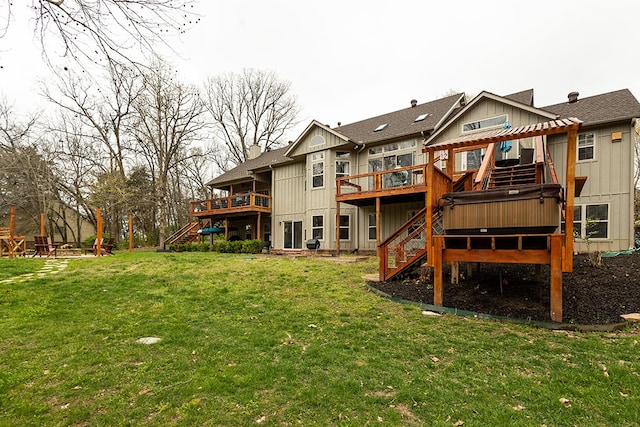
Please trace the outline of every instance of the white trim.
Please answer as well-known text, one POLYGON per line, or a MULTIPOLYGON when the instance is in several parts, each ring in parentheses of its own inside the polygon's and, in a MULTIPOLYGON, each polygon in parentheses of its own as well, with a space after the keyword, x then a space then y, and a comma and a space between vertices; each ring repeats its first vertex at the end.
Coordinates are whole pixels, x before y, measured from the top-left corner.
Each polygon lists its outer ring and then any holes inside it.
MULTIPOLYGON (((351 234, 352 236, 351 229, 351 225, 352 223, 351 218, 351 214, 340 214, 340 217, 347 217, 349 220, 348 226, 344 227, 338 224, 338 231, 339 235, 335 237, 338 238, 340 235, 340 229, 345 228, 347 228, 349 234, 347 239, 340 238, 340 241, 351 241, 351 234)), ((338 221, 340 221, 340 218, 338 218, 338 221)))
POLYGON ((576 147, 576 162, 581 163, 586 162, 590 162, 596 160, 596 144, 597 136, 595 131, 591 131, 587 132, 582 132, 578 134, 576 142, 577 146, 576 147), (580 136, 584 136, 590 134, 593 136, 592 141, 592 153, 593 153, 591 158, 581 159, 579 158, 580 150, 580 146, 579 144, 580 140, 580 136))
POLYGON ((317 229, 321 229, 322 231, 322 238, 317 240, 321 241, 325 241, 325 217, 324 213, 319 215, 311 215, 311 238, 315 240, 314 234, 314 230, 317 229), (314 226, 314 222, 313 224, 314 217, 321 217, 322 219, 322 225, 323 226, 319 227, 314 226))

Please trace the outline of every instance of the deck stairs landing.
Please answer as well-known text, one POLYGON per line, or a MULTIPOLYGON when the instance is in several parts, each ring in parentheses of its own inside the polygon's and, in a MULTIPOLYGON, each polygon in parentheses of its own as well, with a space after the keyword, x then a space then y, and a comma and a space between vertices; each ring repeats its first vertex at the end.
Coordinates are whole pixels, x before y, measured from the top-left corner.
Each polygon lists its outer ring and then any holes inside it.
POLYGON ((536 182, 537 165, 534 163, 526 164, 502 167, 496 167, 491 171, 488 184, 488 188, 493 188, 527 184, 535 184, 536 182))
POLYGON ((199 222, 196 221, 188 223, 176 232, 170 236, 165 240, 165 245, 181 244, 193 242, 198 240, 199 236, 198 231, 200 227, 199 222))

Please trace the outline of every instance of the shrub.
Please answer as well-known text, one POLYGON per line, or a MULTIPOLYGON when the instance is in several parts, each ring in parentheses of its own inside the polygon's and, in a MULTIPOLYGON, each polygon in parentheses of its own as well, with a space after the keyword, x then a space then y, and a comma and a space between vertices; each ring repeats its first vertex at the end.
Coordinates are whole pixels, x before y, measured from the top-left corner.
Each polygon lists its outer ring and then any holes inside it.
POLYGON ((246 240, 242 242, 242 253, 255 254, 260 252, 261 246, 261 241, 256 239, 254 240, 246 240))

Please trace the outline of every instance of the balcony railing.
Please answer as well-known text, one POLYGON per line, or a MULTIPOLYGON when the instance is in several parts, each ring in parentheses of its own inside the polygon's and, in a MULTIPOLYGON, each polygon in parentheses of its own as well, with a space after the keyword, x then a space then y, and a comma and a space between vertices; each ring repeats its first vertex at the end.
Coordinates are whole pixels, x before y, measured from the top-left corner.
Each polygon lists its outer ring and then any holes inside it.
POLYGON ((259 212, 270 213, 272 208, 272 200, 271 196, 258 193, 240 193, 225 197, 197 201, 191 202, 191 212, 192 216, 202 216, 219 215, 242 212, 259 212))
MULTIPOLYGON (((392 196, 396 194, 403 194, 425 192, 427 187, 426 178, 427 164, 405 167, 337 178, 337 189, 336 200, 343 201, 382 196, 392 196)), ((435 167, 434 172, 435 187, 437 191, 436 200, 439 195, 450 190, 451 181, 444 172, 435 167)))

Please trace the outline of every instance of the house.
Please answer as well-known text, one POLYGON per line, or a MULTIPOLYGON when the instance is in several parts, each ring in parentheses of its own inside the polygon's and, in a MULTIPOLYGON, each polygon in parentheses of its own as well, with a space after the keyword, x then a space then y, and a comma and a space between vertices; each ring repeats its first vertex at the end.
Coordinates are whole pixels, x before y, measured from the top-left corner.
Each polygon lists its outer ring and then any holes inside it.
MULTIPOLYGON (((255 152, 250 160, 209 182, 210 189, 226 191, 226 196, 192 203, 192 214, 201 220, 226 221, 228 238, 257 238, 269 242, 274 252, 305 251, 307 239, 317 239, 321 251, 375 253, 379 245, 426 206, 425 188, 426 160, 422 147, 488 130, 545 122, 561 118, 575 117, 582 121, 578 142, 576 169, 575 227, 581 237, 588 236, 589 250, 613 251, 634 246, 633 216, 634 122, 640 115, 640 104, 627 89, 583 98, 573 92, 567 102, 543 107, 534 107, 533 89, 505 96, 483 92, 465 104, 465 95, 459 94, 421 104, 413 100, 408 108, 345 125, 330 126, 314 120, 289 146, 262 153, 255 152)), ((469 189, 486 151, 481 149, 456 152, 440 151, 434 160, 439 172, 446 173, 448 165, 456 164, 455 179, 456 189, 469 189)), ((565 180, 566 146, 561 136, 549 135, 545 146, 554 165, 557 181, 565 180)), ((532 155, 535 146, 532 137, 519 140, 507 150, 495 152, 495 159, 506 161, 532 155)), ((587 251, 587 240, 578 238, 575 250, 587 251)), ((415 236, 411 239, 417 247, 425 243, 415 236)))

